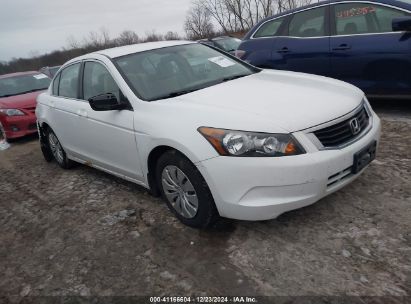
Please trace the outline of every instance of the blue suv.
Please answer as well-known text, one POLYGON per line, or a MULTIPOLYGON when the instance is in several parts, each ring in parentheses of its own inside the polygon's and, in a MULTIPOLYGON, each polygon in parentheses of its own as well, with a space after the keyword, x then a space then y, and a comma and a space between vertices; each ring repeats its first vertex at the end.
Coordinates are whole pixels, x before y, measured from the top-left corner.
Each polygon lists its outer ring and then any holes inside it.
POLYGON ((386 0, 372 1, 338 1, 321 2, 276 15, 262 20, 248 32, 236 53, 238 57, 256 66, 263 68, 288 70, 322 75, 342 80, 354 84, 363 90, 369 97, 404 98, 411 99, 411 0, 395 1, 386 0))

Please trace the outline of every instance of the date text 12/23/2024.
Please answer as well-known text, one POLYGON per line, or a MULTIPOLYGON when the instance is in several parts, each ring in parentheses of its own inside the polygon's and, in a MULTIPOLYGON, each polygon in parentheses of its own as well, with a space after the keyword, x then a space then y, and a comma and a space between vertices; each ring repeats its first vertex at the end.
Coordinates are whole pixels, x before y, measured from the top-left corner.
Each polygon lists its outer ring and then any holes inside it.
POLYGON ((210 296, 200 296, 196 297, 186 296, 188 297, 182 296, 163 296, 161 297, 150 297, 150 303, 258 303, 258 301, 255 297, 241 296, 234 296, 230 297, 220 296, 216 297, 210 296))

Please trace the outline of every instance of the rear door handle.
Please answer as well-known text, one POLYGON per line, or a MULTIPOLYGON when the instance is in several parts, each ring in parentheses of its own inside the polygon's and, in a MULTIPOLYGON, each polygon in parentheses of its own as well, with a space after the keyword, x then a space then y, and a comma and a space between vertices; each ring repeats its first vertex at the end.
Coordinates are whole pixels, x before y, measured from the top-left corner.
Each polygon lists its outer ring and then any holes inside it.
POLYGON ((88 114, 86 110, 84 109, 81 109, 77 110, 77 115, 84 117, 88 117, 88 114))
POLYGON ((339 45, 339 46, 332 49, 334 51, 342 51, 351 49, 351 46, 347 44, 343 44, 339 45))
POLYGON ((287 53, 291 51, 287 48, 289 47, 284 47, 282 48, 277 50, 278 53, 287 53))

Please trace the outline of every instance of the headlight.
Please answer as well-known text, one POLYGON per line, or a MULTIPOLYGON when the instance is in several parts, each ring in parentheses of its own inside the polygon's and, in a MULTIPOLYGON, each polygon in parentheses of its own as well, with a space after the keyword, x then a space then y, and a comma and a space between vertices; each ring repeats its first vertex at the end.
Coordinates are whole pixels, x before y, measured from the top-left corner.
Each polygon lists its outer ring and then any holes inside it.
POLYGON ((264 133, 248 132, 231 130, 219 129, 204 127, 200 127, 198 130, 210 143, 220 155, 229 156, 237 156, 262 157, 285 156, 297 155, 305 153, 304 149, 299 144, 290 134, 274 134, 264 133))
POLYGON ((23 112, 17 109, 0 109, 0 112, 3 113, 8 116, 21 116, 26 115, 23 112))

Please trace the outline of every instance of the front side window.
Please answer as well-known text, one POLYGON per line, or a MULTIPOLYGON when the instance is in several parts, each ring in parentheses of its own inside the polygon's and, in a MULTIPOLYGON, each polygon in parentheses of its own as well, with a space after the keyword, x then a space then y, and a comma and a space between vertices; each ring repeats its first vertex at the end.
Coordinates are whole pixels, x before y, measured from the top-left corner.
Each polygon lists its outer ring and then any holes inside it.
POLYGON ((78 98, 78 80, 80 67, 80 63, 78 63, 69 66, 63 70, 60 74, 59 89, 59 96, 61 96, 71 98, 78 98))
POLYGON ((0 97, 6 97, 18 95, 47 89, 51 81, 47 76, 41 73, 26 75, 14 76, 6 78, 0 78, 0 97))
POLYGON ((169 47, 131 54, 114 59, 121 73, 127 80, 134 92, 143 99, 149 101, 174 97, 224 82, 237 78, 247 76, 256 72, 253 68, 239 62, 214 49, 202 44, 196 43, 191 44, 169 47))
POLYGON ((265 23, 260 27, 254 35, 253 37, 255 38, 264 37, 269 37, 277 35, 280 27, 284 19, 285 18, 277 18, 279 19, 272 20, 265 23))
POLYGON ((114 94, 120 101, 120 90, 113 78, 110 74, 108 70, 101 64, 96 62, 86 62, 84 68, 84 78, 83 87, 84 99, 87 100, 98 95, 110 93, 114 94))
POLYGON ((290 22, 289 27, 289 36, 296 37, 314 37, 325 36, 325 17, 326 7, 320 7, 318 8, 312 9, 297 13, 293 16, 290 22))
POLYGON ((335 11, 336 33, 338 35, 348 35, 372 33, 392 32, 392 20, 395 18, 410 15, 406 12, 383 6, 366 3, 347 3, 345 4, 341 4, 335 5, 335 11))

